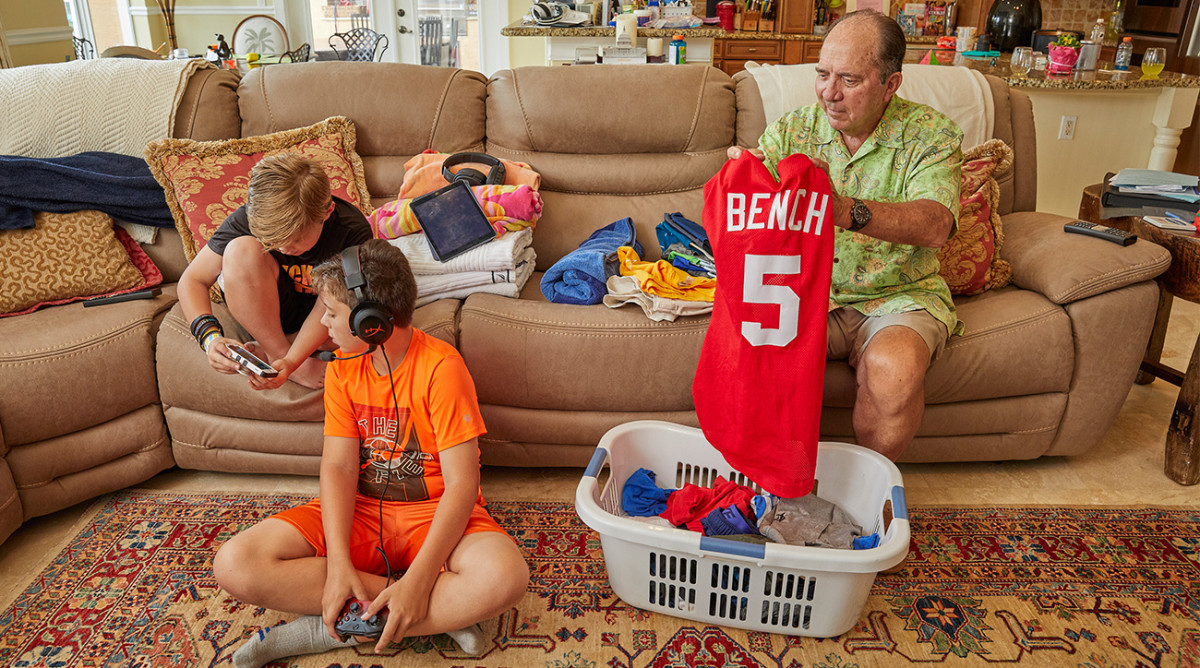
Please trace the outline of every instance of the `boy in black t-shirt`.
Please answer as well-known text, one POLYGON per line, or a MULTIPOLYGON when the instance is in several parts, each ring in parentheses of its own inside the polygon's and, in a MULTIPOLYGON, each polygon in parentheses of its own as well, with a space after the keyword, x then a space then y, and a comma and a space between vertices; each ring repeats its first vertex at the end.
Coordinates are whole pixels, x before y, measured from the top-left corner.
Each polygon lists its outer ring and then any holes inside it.
POLYGON ((327 341, 327 330, 320 322, 324 310, 311 287, 311 269, 328 258, 338 256, 343 249, 373 238, 369 223, 356 207, 331 195, 328 177, 317 163, 294 154, 285 153, 263 159, 251 171, 247 203, 230 214, 198 253, 178 281, 178 294, 182 309, 211 366, 221 373, 236 373, 240 366, 230 358, 226 344, 238 342, 225 336, 213 314, 209 291, 215 283, 222 291, 230 312, 255 341, 246 346, 280 372, 274 379, 248 375, 251 387, 271 390, 289 379, 306 387, 319 388, 323 385, 324 363, 308 357, 327 341))

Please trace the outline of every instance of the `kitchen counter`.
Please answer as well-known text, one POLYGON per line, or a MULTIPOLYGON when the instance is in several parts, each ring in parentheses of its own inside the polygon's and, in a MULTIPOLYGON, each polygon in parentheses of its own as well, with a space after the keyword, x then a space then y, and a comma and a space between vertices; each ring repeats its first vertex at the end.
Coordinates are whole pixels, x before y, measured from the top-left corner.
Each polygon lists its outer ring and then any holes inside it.
MULTIPOLYGON (((959 54, 953 54, 953 61, 943 64, 963 66, 1001 78, 1011 87, 1028 89, 1071 90, 1089 90, 1102 91, 1173 88, 1200 88, 1200 76, 1165 71, 1155 78, 1144 78, 1139 68, 1135 67, 1123 72, 1104 68, 1112 65, 1105 61, 1100 62, 1101 68, 1095 71, 1075 72, 1065 75, 1050 74, 1043 70, 1032 70, 1026 75, 1015 75, 1008 66, 1011 54, 1005 53, 993 63, 991 59, 984 60, 968 59, 959 54)), ((929 50, 910 46, 905 62, 918 62, 929 50)), ((938 50, 939 59, 943 54, 949 55, 954 52, 938 50)))
MULTIPOLYGON (((639 27, 637 33, 639 37, 660 37, 669 39, 676 34, 683 34, 688 39, 697 38, 740 40, 754 40, 761 39, 795 41, 822 41, 825 35, 769 32, 724 31, 718 27, 706 25, 698 28, 688 29, 659 29, 639 27)), ((543 27, 518 21, 501 29, 501 35, 511 37, 615 37, 615 28, 595 26, 575 27, 543 27)), ((932 44, 936 42, 936 36, 912 37, 907 40, 911 44, 932 44)))

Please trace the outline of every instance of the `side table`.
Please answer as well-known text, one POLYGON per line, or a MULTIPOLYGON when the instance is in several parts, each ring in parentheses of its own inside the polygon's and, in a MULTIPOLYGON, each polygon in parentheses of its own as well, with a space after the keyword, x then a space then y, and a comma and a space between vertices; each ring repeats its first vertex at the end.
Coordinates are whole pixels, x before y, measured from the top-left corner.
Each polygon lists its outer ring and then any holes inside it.
POLYGON ((1133 221, 1132 230, 1141 238, 1161 245, 1171 253, 1172 261, 1167 271, 1156 279, 1160 287, 1159 307, 1146 359, 1141 366, 1143 372, 1180 385, 1180 391, 1169 423, 1166 441, 1165 471, 1168 477, 1181 485, 1192 485, 1200 482, 1200 423, 1197 419, 1197 409, 1200 405, 1200 339, 1194 348, 1185 373, 1181 376, 1178 371, 1161 364, 1161 351, 1172 298, 1177 297, 1193 303, 1200 303, 1200 234, 1165 231, 1138 218, 1133 221))

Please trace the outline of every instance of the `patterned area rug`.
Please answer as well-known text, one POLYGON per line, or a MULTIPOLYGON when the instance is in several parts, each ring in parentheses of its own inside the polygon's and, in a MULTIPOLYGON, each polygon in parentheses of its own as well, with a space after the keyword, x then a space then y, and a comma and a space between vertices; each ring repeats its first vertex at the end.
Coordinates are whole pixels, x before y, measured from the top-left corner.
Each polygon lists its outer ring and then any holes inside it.
MULTIPOLYGON (((631 608, 610 592, 598 537, 578 520, 571 503, 492 502, 492 512, 519 542, 531 563, 532 585, 522 605, 483 625, 492 645, 483 658, 465 658, 446 636, 412 638, 391 647, 386 656, 350 649, 271 664, 296 667, 453 666, 588 668, 731 666, 841 668, 919 664, 1057 666, 1112 668, 1200 666, 1200 512, 1158 509, 911 508, 913 542, 907 562, 877 578, 857 627, 834 639, 801 638, 712 626, 631 608)), ((231 653, 255 630, 292 617, 242 604, 216 587, 210 563, 217 547, 237 531, 304 499, 293 496, 199 495, 130 490, 106 500, 0 617, 0 667, 228 666, 231 653)))

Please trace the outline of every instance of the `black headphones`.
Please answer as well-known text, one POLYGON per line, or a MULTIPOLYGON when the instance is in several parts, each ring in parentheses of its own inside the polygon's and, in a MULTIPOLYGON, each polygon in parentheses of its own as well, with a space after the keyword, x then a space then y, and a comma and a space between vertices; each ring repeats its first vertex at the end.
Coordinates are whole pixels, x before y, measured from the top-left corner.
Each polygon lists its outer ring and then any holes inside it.
POLYGON ((442 173, 447 182, 452 183, 458 180, 463 180, 470 186, 478 186, 490 184, 503 184, 505 179, 505 167, 499 159, 484 153, 474 152, 460 152, 447 157, 443 163, 442 173), (465 163, 477 163, 489 165, 490 169, 486 176, 478 170, 471 168, 462 168, 457 173, 451 172, 450 167, 465 163))
POLYGON ((531 6, 530 11, 535 23, 539 25, 550 25, 556 23, 561 20, 565 12, 565 6, 557 2, 536 2, 531 6))
POLYGON ((392 313, 387 307, 366 297, 368 286, 366 277, 362 270, 358 246, 345 248, 341 256, 346 286, 355 296, 359 302, 352 310, 349 316, 350 331, 358 338, 372 346, 381 345, 389 338, 393 330, 392 313))

